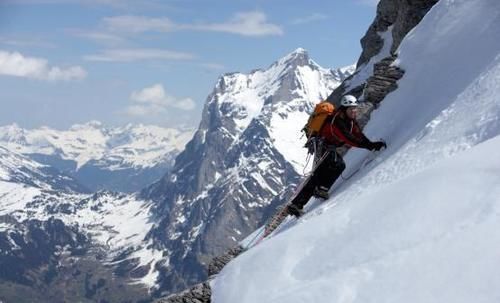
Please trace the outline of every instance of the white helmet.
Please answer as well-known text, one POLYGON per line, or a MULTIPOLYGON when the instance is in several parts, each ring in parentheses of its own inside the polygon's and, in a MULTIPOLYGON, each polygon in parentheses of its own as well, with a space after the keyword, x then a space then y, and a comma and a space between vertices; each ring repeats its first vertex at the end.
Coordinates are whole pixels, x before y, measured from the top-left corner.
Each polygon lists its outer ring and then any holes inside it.
POLYGON ((351 95, 346 95, 342 97, 341 100, 340 104, 343 106, 349 107, 350 106, 358 106, 359 104, 357 98, 351 95))

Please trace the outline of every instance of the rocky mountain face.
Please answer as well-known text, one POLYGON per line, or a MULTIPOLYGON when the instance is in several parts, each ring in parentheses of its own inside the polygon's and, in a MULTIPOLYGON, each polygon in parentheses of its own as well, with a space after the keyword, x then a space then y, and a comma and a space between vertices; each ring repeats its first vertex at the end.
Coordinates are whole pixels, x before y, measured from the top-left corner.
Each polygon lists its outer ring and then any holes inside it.
POLYGON ((132 192, 140 190, 161 178, 173 165, 174 159, 192 136, 192 130, 183 130, 167 129, 154 126, 134 125, 128 125, 124 127, 108 128, 95 120, 86 124, 72 126, 68 131, 61 131, 43 127, 39 129, 27 130, 14 125, 0 127, 0 143, 5 147, 15 152, 20 153, 40 163, 46 164, 73 177, 91 191, 95 191, 104 189, 125 192, 132 192))
POLYGON ((200 125, 193 138, 187 145, 185 150, 177 157, 175 166, 170 174, 142 192, 143 197, 156 201, 154 214, 161 220, 149 235, 157 249, 168 249, 169 267, 161 271, 158 292, 179 290, 206 277, 204 266, 214 256, 235 244, 260 224, 288 197, 301 178, 307 153, 301 146, 300 131, 316 103, 322 100, 352 72, 353 67, 337 70, 324 69, 311 60, 305 50, 298 49, 263 70, 256 70, 248 74, 235 73, 222 76, 207 100, 200 125))
POLYGON ((390 46, 390 53, 394 54, 402 41, 409 31, 415 27, 438 0, 381 0, 377 8, 377 13, 375 19, 364 36, 361 40, 362 52, 358 61, 357 68, 368 62, 373 57, 377 55, 384 47, 384 40, 380 34, 391 28, 392 42, 390 46))
POLYGON ((149 296, 146 288, 134 285, 129 285, 131 279, 116 274, 117 270, 102 261, 103 252, 98 253, 88 237, 74 226, 69 226, 60 220, 52 217, 45 221, 30 219, 20 223, 7 216, 0 216, 0 225, 8 224, 12 228, 5 231, 0 231, 0 265, 2 269, 0 273, 0 299, 6 302, 65 302, 69 301, 86 302, 131 302, 145 301, 149 296))
POLYGON ((4 148, 0 148, 0 300, 7 302, 64 302, 68 300, 82 302, 98 302, 102 300, 109 302, 138 302, 149 298, 148 288, 153 286, 157 274, 151 264, 162 259, 162 253, 154 250, 144 241, 147 231, 153 224, 150 220, 151 203, 138 199, 134 196, 109 192, 100 192, 93 194, 83 194, 79 185, 71 178, 19 154, 14 153, 4 148))
POLYGON ((327 100, 337 105, 342 95, 351 94, 366 101, 362 122, 366 122, 372 109, 389 93, 398 87, 396 82, 403 76, 404 72, 391 64, 398 58, 396 52, 402 40, 422 19, 438 0, 381 0, 378 5, 375 19, 361 40, 362 51, 356 66, 356 72, 331 93, 327 100))

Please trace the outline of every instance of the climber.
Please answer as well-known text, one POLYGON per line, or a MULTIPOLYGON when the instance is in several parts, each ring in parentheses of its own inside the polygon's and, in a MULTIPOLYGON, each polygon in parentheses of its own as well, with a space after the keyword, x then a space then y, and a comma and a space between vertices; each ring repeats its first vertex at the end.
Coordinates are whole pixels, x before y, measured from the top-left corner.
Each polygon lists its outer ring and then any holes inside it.
POLYGON ((359 102, 353 95, 344 95, 341 100, 340 107, 327 117, 322 126, 317 136, 312 140, 308 141, 309 148, 314 149, 315 162, 314 169, 308 180, 303 183, 302 187, 287 206, 288 213, 297 217, 303 213, 303 208, 312 196, 327 200, 329 196, 328 192, 330 188, 346 167, 344 161, 341 156, 335 149, 345 145, 352 147, 364 148, 373 151, 377 151, 386 147, 386 143, 383 141, 372 142, 363 134, 356 120, 359 102))

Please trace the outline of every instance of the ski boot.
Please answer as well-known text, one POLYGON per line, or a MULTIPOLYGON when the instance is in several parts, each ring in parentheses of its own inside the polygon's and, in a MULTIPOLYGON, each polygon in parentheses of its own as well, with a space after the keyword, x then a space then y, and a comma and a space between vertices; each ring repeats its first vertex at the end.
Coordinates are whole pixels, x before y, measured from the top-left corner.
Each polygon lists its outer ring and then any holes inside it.
POLYGON ((288 214, 292 215, 298 218, 303 214, 304 214, 302 207, 300 207, 292 203, 287 206, 287 210, 288 214))
POLYGON ((313 196, 321 199, 325 200, 329 199, 329 195, 327 187, 319 186, 315 188, 313 192, 313 196))

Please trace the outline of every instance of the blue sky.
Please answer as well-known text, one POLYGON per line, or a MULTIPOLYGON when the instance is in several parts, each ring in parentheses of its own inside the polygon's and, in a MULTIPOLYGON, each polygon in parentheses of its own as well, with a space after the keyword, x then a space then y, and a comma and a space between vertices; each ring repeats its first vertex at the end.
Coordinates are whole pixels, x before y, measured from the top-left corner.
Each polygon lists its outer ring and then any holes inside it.
POLYGON ((212 1, 192 0, 133 0, 1 0, 0 5, 0 100, 2 107, 0 114, 0 125, 15 123, 27 128, 46 126, 63 129, 75 124, 97 119, 110 126, 123 125, 127 123, 142 123, 173 127, 180 125, 196 126, 200 119, 201 110, 218 77, 225 72, 247 72, 256 68, 265 68, 283 56, 299 47, 306 48, 312 59, 324 67, 336 68, 355 63, 361 51, 359 41, 374 18, 377 0, 316 0, 302 1, 280 0, 216 0, 212 1))

